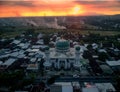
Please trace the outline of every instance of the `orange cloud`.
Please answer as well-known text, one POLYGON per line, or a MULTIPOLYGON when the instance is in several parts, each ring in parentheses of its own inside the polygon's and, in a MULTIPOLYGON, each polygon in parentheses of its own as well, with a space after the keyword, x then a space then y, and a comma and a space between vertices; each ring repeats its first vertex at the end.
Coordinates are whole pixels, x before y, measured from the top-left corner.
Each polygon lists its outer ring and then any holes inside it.
POLYGON ((87 1, 73 0, 37 0, 39 1, 33 0, 30 1, 28 0, 9 1, 11 0, 7 1, 0 1, 0 17, 11 17, 28 16, 70 16, 87 15, 96 15, 100 14, 100 15, 104 14, 107 15, 120 14, 120 2, 115 0, 111 1, 105 1, 91 0, 87 1))

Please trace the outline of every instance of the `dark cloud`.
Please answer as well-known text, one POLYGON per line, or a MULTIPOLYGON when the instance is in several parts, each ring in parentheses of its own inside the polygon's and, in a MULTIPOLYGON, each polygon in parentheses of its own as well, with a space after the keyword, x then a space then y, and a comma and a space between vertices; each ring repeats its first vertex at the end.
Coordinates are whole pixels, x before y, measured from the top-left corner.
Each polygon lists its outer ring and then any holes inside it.
POLYGON ((15 6, 19 6, 30 7, 34 7, 35 6, 32 1, 0 1, 0 5, 15 6))
POLYGON ((78 0, 80 1, 77 0, 76 1, 72 1, 74 2, 85 5, 92 4, 98 4, 99 3, 100 4, 104 2, 108 2, 106 1, 82 1, 78 0))
POLYGON ((113 6, 115 4, 116 6, 116 4, 119 5, 120 5, 120 1, 115 1, 117 0, 113 1, 76 1, 78 0, 74 1, 74 2, 84 5, 97 5, 106 4, 106 5, 111 3, 113 6))
POLYGON ((81 5, 89 6, 95 8, 103 8, 116 9, 120 9, 120 1, 114 0, 116 1, 73 1, 81 5))
POLYGON ((13 4, 20 6, 33 7, 35 6, 32 2, 28 1, 18 1, 13 4))

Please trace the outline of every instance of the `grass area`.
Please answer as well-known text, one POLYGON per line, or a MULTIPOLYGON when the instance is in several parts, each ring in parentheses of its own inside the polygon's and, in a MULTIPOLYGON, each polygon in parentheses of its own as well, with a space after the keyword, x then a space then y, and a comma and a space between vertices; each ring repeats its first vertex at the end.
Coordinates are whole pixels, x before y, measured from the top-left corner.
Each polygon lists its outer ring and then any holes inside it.
MULTIPOLYGON (((71 32, 79 32, 81 34, 86 35, 90 33, 96 34, 100 34, 102 36, 109 36, 116 35, 120 34, 120 31, 104 31, 90 30, 80 30, 72 29, 68 29, 64 31, 71 32)), ((43 29, 41 30, 36 30, 37 33, 41 33, 39 32, 50 34, 50 33, 59 32, 63 30, 57 29, 43 29)))
POLYGON ((85 31, 83 32, 82 30, 83 34, 94 33, 95 34, 99 34, 103 36, 109 35, 108 36, 116 35, 120 34, 120 32, 116 31, 85 31))
POLYGON ((1 38, 12 38, 20 35, 24 32, 22 31, 16 31, 12 32, 6 32, 0 35, 1 38))
POLYGON ((120 31, 103 31, 91 30, 67 30, 69 31, 76 32, 80 32, 78 33, 86 35, 90 33, 96 34, 100 34, 102 36, 109 36, 116 35, 120 34, 120 31))
POLYGON ((36 33, 40 33, 41 32, 42 33, 49 34, 62 31, 63 30, 57 29, 36 29, 35 31, 36 33))
MULTIPOLYGON (((57 29, 51 29, 43 28, 45 29, 41 28, 17 28, 15 29, 13 30, 15 31, 7 31, 0 33, 0 37, 3 38, 10 38, 15 37, 23 33, 24 32, 29 31, 27 30, 32 30, 36 32, 34 33, 42 33, 49 34, 62 31, 63 30, 57 29)), ((116 35, 120 34, 120 31, 104 31, 90 30, 82 30, 72 29, 68 29, 64 31, 71 32, 77 32, 75 33, 80 32, 78 33, 86 35, 90 33, 96 34, 99 34, 103 36, 109 36, 116 35)))

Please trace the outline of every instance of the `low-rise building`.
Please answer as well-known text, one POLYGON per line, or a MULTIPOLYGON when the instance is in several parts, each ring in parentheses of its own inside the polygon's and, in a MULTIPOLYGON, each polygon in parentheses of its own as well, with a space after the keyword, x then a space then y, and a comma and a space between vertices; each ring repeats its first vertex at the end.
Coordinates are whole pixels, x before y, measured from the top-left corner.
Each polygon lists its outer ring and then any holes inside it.
POLYGON ((38 68, 38 63, 34 63, 36 64, 28 64, 27 69, 28 72, 37 72, 39 67, 38 68))
POLYGON ((71 83, 72 82, 58 82, 54 83, 54 84, 50 86, 50 92, 73 92, 73 87, 71 83))
POLYGON ((0 69, 2 70, 9 69, 7 68, 11 69, 14 68, 15 64, 15 62, 18 60, 14 58, 9 58, 9 59, 5 61, 5 62, 0 65, 0 69))
POLYGON ((114 71, 120 71, 120 60, 116 61, 106 61, 106 62, 113 70, 114 71))

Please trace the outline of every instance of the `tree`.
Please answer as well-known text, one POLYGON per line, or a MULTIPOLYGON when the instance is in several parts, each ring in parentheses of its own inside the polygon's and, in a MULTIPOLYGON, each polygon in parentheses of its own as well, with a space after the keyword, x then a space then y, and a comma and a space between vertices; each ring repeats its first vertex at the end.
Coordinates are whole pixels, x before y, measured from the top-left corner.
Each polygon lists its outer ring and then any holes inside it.
POLYGON ((39 88, 43 91, 44 90, 46 85, 45 84, 42 80, 39 84, 39 88))
POLYGON ((120 42, 114 42, 115 47, 119 49, 120 49, 120 42))
POLYGON ((40 65, 39 63, 39 69, 41 76, 44 76, 44 65, 43 65, 45 61, 43 58, 42 58, 40 62, 39 61, 40 65))
POLYGON ((44 44, 47 45, 49 44, 50 40, 50 36, 47 34, 46 33, 43 37, 44 44))
POLYGON ((116 85, 116 90, 119 91, 120 91, 120 86, 119 88, 120 84, 120 76, 117 76, 113 79, 115 79, 116 85))
POLYGON ((108 60, 108 56, 107 53, 103 52, 100 52, 98 56, 99 56, 98 59, 105 62, 106 60, 107 58, 108 60))
POLYGON ((8 72, 0 73, 0 86, 7 86, 7 87, 16 85, 18 81, 22 79, 24 76, 24 72, 22 71, 10 71, 12 72, 8 72))
POLYGON ((91 44, 87 46, 88 51, 89 50, 92 50, 93 48, 91 44))
POLYGON ((35 29, 33 28, 29 28, 28 30, 27 28, 26 34, 30 35, 28 34, 34 34, 35 33, 35 29))
POLYGON ((47 84, 50 85, 54 83, 57 77, 58 79, 59 77, 59 75, 56 75, 47 80, 47 84))
POLYGON ((86 60, 87 59, 92 58, 92 56, 90 52, 88 51, 84 51, 83 56, 86 60))

